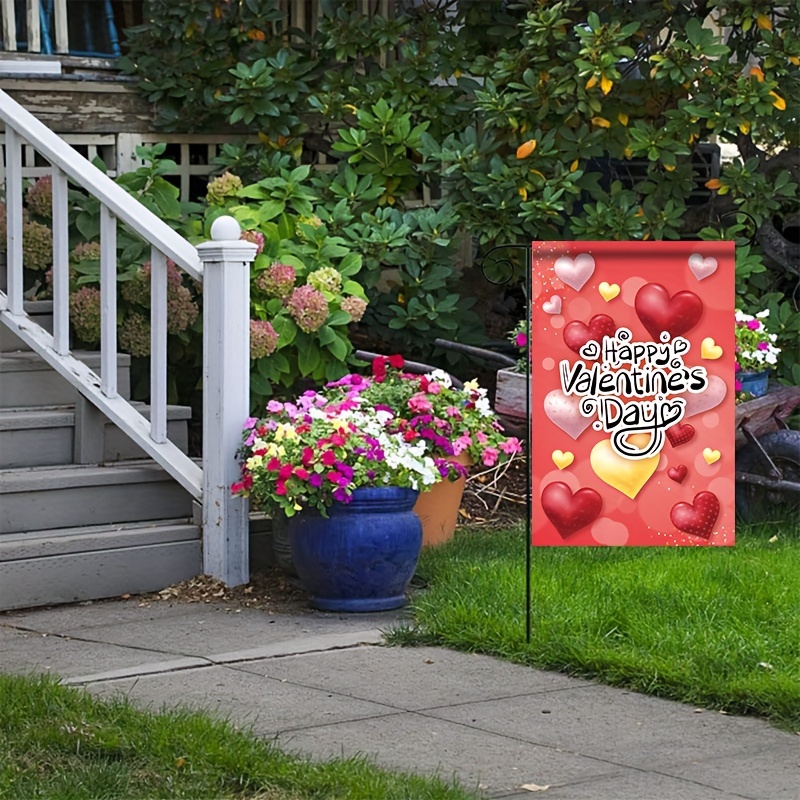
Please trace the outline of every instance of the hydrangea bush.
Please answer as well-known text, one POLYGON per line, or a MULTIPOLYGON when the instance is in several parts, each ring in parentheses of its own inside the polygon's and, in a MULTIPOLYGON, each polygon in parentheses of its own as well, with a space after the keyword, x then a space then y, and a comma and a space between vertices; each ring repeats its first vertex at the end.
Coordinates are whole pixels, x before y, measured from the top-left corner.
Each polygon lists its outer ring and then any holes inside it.
POLYGON ((332 235, 327 225, 315 211, 316 196, 311 194, 308 165, 291 170, 276 167, 275 174, 247 186, 231 171, 209 182, 203 232, 206 237, 212 221, 224 213, 234 216, 243 228, 242 237, 257 244, 259 248, 251 272, 251 316, 254 321, 269 323, 270 328, 250 326, 258 340, 252 347, 251 387, 254 407, 261 406, 282 387, 292 387, 299 379, 308 378, 319 384, 339 378, 347 372, 347 362, 353 351, 348 331, 349 324, 360 322, 367 308, 367 297, 358 277, 362 269, 362 257, 341 237, 332 235))

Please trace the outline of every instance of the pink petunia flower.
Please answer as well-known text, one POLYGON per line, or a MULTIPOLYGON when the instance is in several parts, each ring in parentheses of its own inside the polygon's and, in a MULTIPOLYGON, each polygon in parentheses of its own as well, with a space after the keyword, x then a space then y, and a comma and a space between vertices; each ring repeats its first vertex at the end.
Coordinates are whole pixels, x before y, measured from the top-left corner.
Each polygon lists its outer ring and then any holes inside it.
POLYGON ((491 447, 487 447, 484 451, 482 455, 482 461, 485 466, 491 467, 496 463, 499 456, 499 452, 497 448, 491 447))

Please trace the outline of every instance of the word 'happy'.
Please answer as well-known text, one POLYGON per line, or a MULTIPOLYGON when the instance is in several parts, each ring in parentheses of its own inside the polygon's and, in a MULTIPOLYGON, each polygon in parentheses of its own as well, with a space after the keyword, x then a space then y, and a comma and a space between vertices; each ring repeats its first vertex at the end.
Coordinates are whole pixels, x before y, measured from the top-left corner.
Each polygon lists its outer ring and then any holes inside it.
POLYGON ((682 357, 690 350, 690 342, 680 336, 670 341, 667 333, 662 334, 662 343, 632 342, 631 330, 619 328, 613 337, 603 336, 602 345, 595 341, 588 341, 580 350, 581 359, 572 364, 567 360, 560 361, 559 368, 563 394, 581 397, 580 412, 584 417, 598 416, 593 428, 611 433, 611 446, 619 455, 631 459, 647 458, 659 452, 664 446, 666 429, 679 422, 684 414, 686 401, 680 397, 668 400, 667 395, 703 392, 708 386, 707 370, 701 366, 686 367, 682 357), (639 449, 627 440, 634 433, 649 433, 649 441, 645 447, 639 449), (596 362, 589 366, 586 361, 596 362))

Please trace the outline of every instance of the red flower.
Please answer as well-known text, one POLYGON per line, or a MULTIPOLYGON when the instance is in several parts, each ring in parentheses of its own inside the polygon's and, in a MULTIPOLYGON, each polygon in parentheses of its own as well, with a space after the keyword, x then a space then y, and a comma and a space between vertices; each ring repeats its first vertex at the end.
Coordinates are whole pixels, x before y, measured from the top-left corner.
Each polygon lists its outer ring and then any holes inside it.
POLYGON ((314 459, 314 453, 313 448, 307 447, 303 449, 301 457, 301 462, 304 467, 308 467, 313 463, 314 459))
POLYGON ((288 463, 280 467, 279 476, 279 481, 284 481, 289 478, 292 474, 294 468, 292 464, 288 463))
POLYGON ((407 442, 411 442, 417 438, 416 432, 412 429, 406 429, 403 433, 403 439, 407 442))
POLYGON ((327 480, 337 485, 341 484, 343 480, 343 476, 340 472, 333 470, 328 472, 326 476, 327 480))
POLYGON ((341 447, 345 445, 346 441, 345 437, 340 434, 342 433, 335 433, 329 437, 328 441, 335 447, 341 447))
POLYGON ((309 472, 301 467, 296 467, 293 472, 294 475, 302 480, 307 480, 309 476, 309 472))
POLYGON ((395 354, 388 357, 389 365, 396 369, 402 369, 405 363, 404 359, 400 354, 395 354))
POLYGON ((322 455, 320 460, 323 465, 329 467, 334 465, 336 461, 336 454, 332 451, 325 451, 322 455))
POLYGON ((276 456, 270 459, 267 465, 267 470, 272 471, 278 471, 281 467, 281 462, 276 456))
POLYGON ((385 380, 386 374, 386 366, 388 359, 382 356, 378 356, 372 363, 372 372, 375 382, 381 383, 385 380))

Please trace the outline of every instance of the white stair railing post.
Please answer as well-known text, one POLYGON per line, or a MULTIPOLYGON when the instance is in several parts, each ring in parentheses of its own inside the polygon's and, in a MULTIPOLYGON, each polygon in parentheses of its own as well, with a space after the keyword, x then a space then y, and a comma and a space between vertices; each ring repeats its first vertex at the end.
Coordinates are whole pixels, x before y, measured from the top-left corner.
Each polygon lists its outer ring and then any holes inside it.
POLYGON ((230 486, 241 477, 235 454, 240 444, 244 421, 249 416, 249 303, 250 265, 256 254, 256 245, 240 239, 241 228, 233 217, 220 217, 211 225, 211 241, 199 245, 196 250, 203 265, 203 361, 203 544, 204 572, 233 587, 249 581, 248 503, 246 499, 231 496, 230 486))

